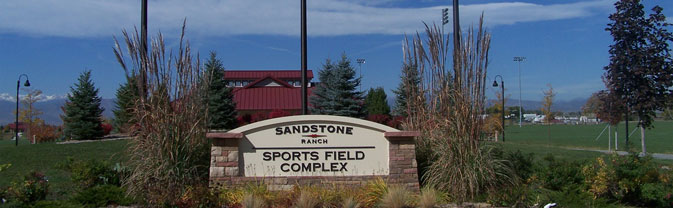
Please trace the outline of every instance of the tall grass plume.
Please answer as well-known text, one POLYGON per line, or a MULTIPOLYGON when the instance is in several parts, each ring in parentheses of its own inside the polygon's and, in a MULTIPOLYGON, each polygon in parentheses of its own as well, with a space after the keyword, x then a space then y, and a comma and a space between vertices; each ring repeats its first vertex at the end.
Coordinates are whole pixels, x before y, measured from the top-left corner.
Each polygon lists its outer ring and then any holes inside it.
POLYGON ((137 31, 132 35, 123 30, 123 42, 126 47, 126 54, 115 37, 114 52, 121 67, 125 70, 128 80, 134 80, 140 95, 132 110, 138 134, 130 143, 128 151, 133 168, 130 177, 124 183, 130 195, 141 196, 152 206, 172 204, 188 186, 193 186, 207 181, 209 162, 210 145, 205 137, 206 129, 205 123, 206 109, 202 99, 207 85, 204 81, 198 57, 193 58, 189 42, 184 40, 186 20, 179 40, 179 48, 175 53, 166 49, 161 32, 152 41, 150 47, 146 53, 137 31))
POLYGON ((450 54, 448 36, 444 36, 440 26, 426 24, 426 36, 422 37, 418 32, 411 41, 407 40, 403 48, 405 65, 414 66, 420 76, 419 90, 409 90, 407 95, 408 117, 404 125, 405 129, 421 131, 421 136, 417 141, 417 157, 423 182, 449 192, 453 198, 461 201, 471 199, 476 195, 508 181, 512 175, 505 162, 499 159, 494 152, 492 146, 480 144, 484 133, 484 115, 486 82, 491 36, 483 27, 483 15, 478 30, 470 29, 463 40, 459 40, 461 46, 453 52, 454 61, 453 66, 446 64, 450 54))

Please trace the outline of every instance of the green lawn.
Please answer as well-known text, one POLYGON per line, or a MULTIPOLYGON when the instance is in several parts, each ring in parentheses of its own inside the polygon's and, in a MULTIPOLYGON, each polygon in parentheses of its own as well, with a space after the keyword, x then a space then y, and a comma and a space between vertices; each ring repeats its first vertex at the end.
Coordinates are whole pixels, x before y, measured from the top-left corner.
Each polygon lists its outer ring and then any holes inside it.
MULTIPOLYGON (((541 146, 565 148, 601 149, 608 150, 608 139, 607 130, 596 140, 597 137, 605 127, 605 124, 597 124, 595 125, 553 125, 549 126, 543 125, 525 125, 521 127, 514 125, 507 126, 506 131, 506 143, 520 145, 524 148, 529 148, 523 145, 541 146), (551 137, 548 137, 548 127, 551 133, 551 137)), ((646 148, 649 153, 666 153, 673 154, 673 121, 655 121, 653 129, 646 130, 646 148)), ((629 137, 632 149, 637 151, 641 151, 640 132, 639 130, 629 137)), ((624 123, 620 123, 618 127, 619 150, 625 150, 624 123)), ((636 122, 629 122, 630 133, 636 125, 636 122)), ((612 139, 614 144, 614 133, 612 133, 612 139)))
POLYGON ((21 180, 24 175, 33 169, 44 173, 48 178, 50 185, 50 194, 48 198, 55 199, 59 199, 65 196, 73 193, 76 188, 71 181, 68 173, 55 167, 57 164, 61 163, 68 157, 83 160, 93 159, 108 160, 114 163, 125 159, 124 151, 127 145, 127 141, 123 140, 74 144, 60 144, 50 143, 31 145, 24 140, 20 140, 19 146, 15 146, 14 141, 6 140, 0 140, 0 164, 11 164, 10 168, 0 173, 0 188, 9 186, 11 182, 21 180))

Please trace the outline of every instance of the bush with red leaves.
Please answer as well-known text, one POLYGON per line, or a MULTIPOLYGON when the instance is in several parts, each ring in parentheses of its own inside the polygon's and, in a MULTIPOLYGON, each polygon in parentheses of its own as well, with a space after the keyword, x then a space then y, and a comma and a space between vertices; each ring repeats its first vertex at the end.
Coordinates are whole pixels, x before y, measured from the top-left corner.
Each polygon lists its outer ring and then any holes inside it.
POLYGON ((289 116, 293 115, 292 114, 286 111, 277 109, 272 111, 271 111, 268 116, 269 119, 274 118, 289 116))
POLYGON ((110 124, 106 123, 102 123, 101 126, 104 132, 104 136, 105 135, 111 134, 110 133, 113 128, 114 127, 110 124))

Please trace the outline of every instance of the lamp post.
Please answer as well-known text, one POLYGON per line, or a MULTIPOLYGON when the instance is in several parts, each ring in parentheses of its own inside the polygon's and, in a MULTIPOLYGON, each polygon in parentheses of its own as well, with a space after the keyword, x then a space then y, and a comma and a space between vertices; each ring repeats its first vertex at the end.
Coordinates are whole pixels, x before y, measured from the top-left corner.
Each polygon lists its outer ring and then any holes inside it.
MULTIPOLYGON (((362 70, 361 67, 364 62, 365 64, 365 59, 361 58, 360 58, 356 59, 356 60, 359 65, 360 80, 362 78, 361 71, 362 70)), ((360 91, 362 91, 362 83, 360 83, 360 91)), ((359 81, 362 82, 362 80, 359 81)))
POLYGON ((301 89, 302 111, 302 115, 308 115, 308 97, 307 86, 308 82, 307 73, 307 27, 306 20, 307 22, 306 9, 306 0, 301 0, 301 19, 300 23, 301 27, 301 69, 301 89))
POLYGON ((527 58, 525 57, 518 57, 518 56, 513 58, 514 61, 518 62, 519 80, 519 89, 520 93, 519 100, 519 108, 520 106, 519 113, 519 127, 523 126, 522 125, 522 107, 521 90, 521 70, 520 66, 521 62, 525 60, 527 58))
POLYGON ((18 139, 19 141, 18 132, 18 127, 19 109, 19 95, 20 81, 22 76, 26 76, 26 80, 24 84, 25 87, 29 87, 30 85, 30 83, 26 74, 21 74, 18 79, 17 82, 17 86, 16 103, 16 107, 15 134, 15 146, 18 146, 18 139))
POLYGON ((498 87, 497 78, 500 77, 501 85, 500 83, 501 88, 502 108, 501 116, 502 126, 502 134, 503 136, 502 141, 505 142, 505 119, 504 121, 505 116, 504 114, 505 110, 505 106, 504 87, 504 83, 503 79, 500 75, 496 75, 493 83, 493 87, 498 87))

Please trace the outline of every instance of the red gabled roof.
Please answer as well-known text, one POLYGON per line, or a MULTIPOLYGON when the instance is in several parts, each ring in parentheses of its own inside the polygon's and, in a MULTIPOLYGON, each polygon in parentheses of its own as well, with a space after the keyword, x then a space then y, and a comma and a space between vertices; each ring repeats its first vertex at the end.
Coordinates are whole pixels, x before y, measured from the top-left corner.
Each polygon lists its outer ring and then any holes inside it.
MULTIPOLYGON (((278 79, 287 79, 294 78, 301 79, 301 70, 226 70, 224 74, 225 79, 229 80, 236 79, 254 79, 254 80, 271 76, 278 79)), ((307 79, 312 79, 313 75, 312 70, 307 70, 307 79)))
MULTIPOLYGON (((18 129, 23 130, 25 130, 26 126, 23 122, 18 122, 18 129)), ((10 123, 9 122, 8 127, 13 130, 14 128, 15 130, 15 123, 10 123)))
MULTIPOLYGON (((301 110, 301 87, 251 87, 249 88, 243 88, 234 91, 234 100, 236 103, 236 109, 239 110, 301 110)), ((311 95, 313 87, 308 88, 308 95, 311 95)))

